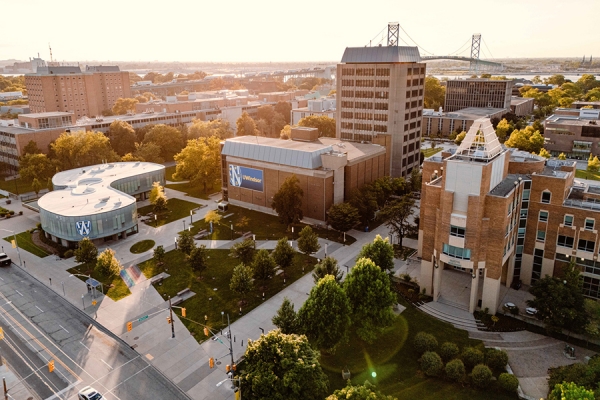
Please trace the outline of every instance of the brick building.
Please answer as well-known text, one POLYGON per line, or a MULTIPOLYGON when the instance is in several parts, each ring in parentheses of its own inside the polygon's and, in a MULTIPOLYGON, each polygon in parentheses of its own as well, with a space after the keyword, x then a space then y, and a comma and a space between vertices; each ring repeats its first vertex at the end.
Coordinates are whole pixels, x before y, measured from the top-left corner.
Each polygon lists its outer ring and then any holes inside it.
POLYGON ((31 113, 54 112, 71 112, 78 118, 85 116, 91 117, 101 115, 102 111, 112 108, 118 98, 131 97, 129 72, 120 71, 118 66, 86 66, 85 72, 78 66, 49 66, 38 68, 36 73, 25 74, 25 83, 28 94, 31 113))
POLYGON ((538 156, 512 149, 506 149, 499 143, 489 120, 478 120, 469 131, 465 139, 454 155, 445 154, 428 158, 424 161, 419 234, 419 253, 422 258, 420 283, 436 301, 443 296, 445 270, 458 270, 471 275, 469 310, 473 311, 478 307, 496 310, 500 305, 501 285, 508 286, 518 280, 529 286, 546 275, 560 275, 561 269, 571 261, 575 261, 583 275, 585 296, 600 299, 600 263, 596 265, 600 244, 596 222, 600 220, 600 187, 593 187, 575 180, 576 163, 572 161, 546 160, 538 156))
POLYGON ((500 118, 509 111, 505 109, 485 108, 467 108, 452 112, 435 111, 431 109, 423 109, 421 137, 430 137, 430 136, 446 138, 453 133, 459 133, 463 131, 467 132, 476 120, 482 118, 500 118))
POLYGON ((517 116, 523 116, 532 115, 534 108, 534 98, 527 98, 517 97, 513 96, 511 99, 510 106, 511 111, 517 116))
POLYGON ((547 118, 544 122, 544 134, 546 141, 545 147, 552 155, 557 156, 561 153, 565 154, 567 158, 585 160, 589 158, 590 154, 596 155, 600 155, 600 109, 585 109, 557 109, 554 114, 547 118))
POLYGON ((495 108, 510 109, 512 88, 514 84, 512 80, 469 79, 447 80, 446 85, 445 103, 444 107, 447 112, 452 112, 469 107, 484 108, 495 108))
POLYGON ((342 202, 349 197, 352 190, 386 175, 385 170, 386 149, 380 145, 341 142, 333 138, 318 137, 318 130, 314 128, 293 127, 292 132, 292 140, 286 140, 254 136, 244 136, 228 139, 224 142, 222 150, 222 177, 223 199, 231 203, 269 213, 275 212, 271 209, 272 199, 286 178, 296 174, 304 194, 302 207, 304 218, 320 222, 326 220, 326 213, 331 205, 342 202))
POLYGON ((426 65, 422 61, 417 47, 383 46, 382 47, 346 48, 340 64, 337 67, 337 89, 336 130, 337 138, 346 141, 379 144, 387 148, 386 162, 389 175, 393 177, 406 177, 414 167, 418 168, 420 163, 420 140, 424 93, 424 84, 426 65))

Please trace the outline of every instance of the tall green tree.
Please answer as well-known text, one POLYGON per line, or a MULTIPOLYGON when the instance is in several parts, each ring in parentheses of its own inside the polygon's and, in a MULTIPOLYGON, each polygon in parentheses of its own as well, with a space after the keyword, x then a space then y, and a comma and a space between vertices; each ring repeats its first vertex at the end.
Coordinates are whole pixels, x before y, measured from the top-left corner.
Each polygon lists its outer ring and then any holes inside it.
POLYGON ((298 334, 300 330, 298 322, 297 314, 294 309, 294 304, 285 296, 282 304, 275 315, 272 319, 272 323, 284 334, 298 334))
POLYGON ((131 98, 118 98, 115 102, 112 108, 112 113, 115 115, 124 115, 130 112, 135 112, 135 105, 138 104, 138 100, 131 98))
POLYGON ((596 398, 593 390, 589 390, 581 386, 579 386, 574 383, 569 383, 565 382, 555 386, 549 395, 548 400, 595 400, 596 398))
POLYGON ((433 76, 430 75, 425 78, 424 97, 424 107, 429 109, 433 109, 437 111, 440 107, 444 107, 445 97, 445 86, 442 86, 440 80, 433 76))
POLYGON ((195 120, 190 128, 189 127, 188 139, 194 139, 215 137, 221 140, 224 140, 233 136, 233 131, 228 121, 220 119, 215 119, 217 120, 207 121, 195 120))
POLYGON ((348 337, 348 331, 351 323, 350 314, 351 310, 348 298, 341 286, 337 283, 332 275, 327 275, 312 288, 308 298, 298 312, 298 318, 303 331, 306 335, 311 343, 318 348, 333 351, 338 344, 346 341, 348 337))
POLYGON ((236 122, 236 127, 237 129, 236 136, 248 136, 246 135, 254 136, 259 134, 256 124, 254 120, 245 110, 236 122))
POLYGON ((391 306, 396 303, 396 297, 393 293, 388 275, 372 261, 362 257, 350 272, 342 285, 349 300, 351 312, 352 327, 356 329, 356 333, 361 339, 371 343, 382 333, 383 329, 391 325, 394 315, 391 306))
POLYGON ((75 261, 82 264, 87 263, 95 263, 97 259, 98 255, 98 250, 94 244, 89 238, 86 237, 81 240, 78 243, 77 249, 74 251, 75 261))
POLYGON ((179 153, 175 155, 176 167, 174 179, 189 180, 194 184, 202 184, 205 194, 209 187, 212 188, 220 181, 221 167, 220 139, 214 136, 213 137, 189 140, 186 147, 179 153))
POLYGON ((334 204, 329 209, 327 213, 327 222, 334 229, 341 232, 346 232, 356 226, 360 221, 360 216, 357 209, 349 203, 344 202, 342 203, 334 204))
POLYGON ((347 386, 342 389, 338 389, 331 395, 326 398, 326 400, 398 400, 394 397, 385 395, 377 391, 375 386, 367 380, 361 385, 353 385, 349 379, 347 382, 347 386))
POLYGON ((290 124, 291 120, 291 113, 292 107, 291 103, 284 101, 279 101, 274 107, 274 111, 279 114, 283 116, 284 119, 286 124, 290 124))
POLYGON ((597 172, 600 168, 600 161, 597 156, 592 156, 594 155, 590 153, 590 154, 587 165, 587 171, 593 172, 597 172))
POLYGON ((336 138, 336 122, 334 118, 329 117, 325 115, 313 115, 302 118, 298 123, 299 126, 304 127, 308 127, 317 128, 319 132, 319 137, 325 137, 336 138))
POLYGON ((276 264, 284 270, 293 264, 294 257, 296 253, 293 248, 289 243, 287 237, 282 237, 284 238, 279 239, 275 248, 271 255, 276 264))
POLYGON ((142 144, 152 143, 160 147, 160 157, 166 161, 173 160, 175 155, 181 151, 183 147, 183 139, 181 133, 178 129, 163 124, 159 124, 153 126, 146 134, 143 140, 142 144))
POLYGON ((20 176, 25 180, 31 182, 35 179, 41 181, 45 181, 56 173, 56 164, 51 160, 50 160, 46 154, 36 153, 28 153, 21 157, 19 161, 20 166, 19 171, 20 176))
POLYGON ((241 296, 243 302, 245 303, 245 298, 248 293, 253 290, 254 286, 253 281, 253 272, 252 268, 244 264, 240 264, 234 268, 230 282, 230 289, 234 292, 241 296))
POLYGON ((509 139, 505 141, 505 146, 510 147, 517 148, 521 150, 533 153, 539 153, 544 144, 544 138, 539 131, 535 130, 532 126, 527 126, 526 128, 519 130, 514 130, 511 134, 509 139))
POLYGON ((240 260, 240 262, 246 265, 250 265, 254 257, 255 251, 255 242, 250 238, 248 238, 243 241, 237 243, 231 247, 230 252, 230 257, 236 258, 240 260))
POLYGON ((115 120, 110 125, 107 135, 110 140, 110 143, 114 151, 121 156, 135 151, 135 145, 137 138, 135 131, 129 123, 119 120, 115 120))
POLYGON ((386 221, 386 225, 398 238, 398 244, 402 249, 403 239, 413 229, 413 225, 410 220, 412 215, 415 203, 414 199, 408 195, 406 195, 401 198, 388 203, 380 212, 381 217, 386 221))
POLYGON ((510 132, 514 131, 514 127, 505 119, 507 118, 503 118, 498 124, 496 128, 496 133, 500 142, 503 143, 506 139, 509 133, 510 132))
POLYGON ((23 147, 22 151, 22 155, 33 154, 41 154, 42 150, 37 146, 37 142, 33 141, 35 140, 30 140, 27 144, 27 145, 23 147))
POLYGON ((351 196, 349 203, 358 210, 361 218, 361 222, 366 226, 375 218, 375 213, 378 209, 378 205, 377 198, 371 189, 370 185, 365 185, 360 188, 353 190, 351 196))
POLYGON ((378 267, 385 271, 391 271, 394 266, 394 251, 392 246, 389 242, 388 238, 383 239, 378 233, 372 243, 368 243, 363 246, 358 254, 357 258, 368 258, 378 267))
POLYGON ((163 246, 161 245, 160 245, 156 247, 155 248, 153 252, 153 257, 157 265, 161 265, 164 263, 165 255, 165 251, 163 246))
POLYGON ((274 275, 276 266, 275 262, 269 253, 266 249, 261 249, 256 252, 254 259, 252 263, 252 268, 254 272, 254 277, 259 280, 263 281, 263 284, 270 277, 274 275))
POLYGON ((310 346, 305 336, 301 335, 287 335, 278 330, 274 330, 254 341, 249 340, 244 357, 245 361, 244 374, 240 376, 242 395, 243 400, 283 399, 290 400, 322 400, 328 392, 328 380, 321 368, 319 361, 320 354, 310 346))
POLYGON ((179 237, 177 243, 178 249, 185 254, 189 256, 196 247, 193 236, 189 230, 185 230, 179 233, 179 237))
POLYGON ((104 275, 110 277, 119 274, 121 269, 121 265, 116 256, 114 250, 107 248, 98 256, 95 269, 104 275))
POLYGON ((311 227, 307 225, 301 231, 299 235, 298 242, 297 240, 299 250, 306 255, 309 255, 315 253, 320 249, 320 245, 318 242, 318 236, 314 232, 311 227))
POLYGON ((194 246, 189 255, 188 260, 190 265, 193 270, 201 274, 205 270, 207 266, 208 256, 206 246, 203 244, 199 246, 194 246))
POLYGON ((60 170, 65 170, 108 162, 114 162, 120 159, 118 155, 112 148, 109 140, 102 132, 86 131, 78 131, 70 133, 64 131, 50 146, 55 159, 60 170))
POLYGON ((154 213, 159 214, 166 211, 168 204, 168 200, 163 186, 158 182, 154 182, 152 188, 150 192, 149 199, 151 205, 153 205, 153 209, 154 213))
POLYGON ((298 224, 303 218, 302 204, 303 198, 303 191, 300 186, 299 181, 295 174, 285 179, 285 180, 273 197, 273 200, 271 206, 278 214, 280 222, 287 225, 298 224))
POLYGON ((328 256, 315 265, 312 275, 315 283, 316 284, 323 278, 327 275, 332 275, 337 283, 340 284, 343 277, 343 273, 340 269, 338 263, 336 259, 330 256, 328 256))
POLYGON ((36 197, 38 196, 41 189, 42 189, 42 185, 38 179, 36 178, 34 178, 32 182, 32 188, 36 195, 36 197))

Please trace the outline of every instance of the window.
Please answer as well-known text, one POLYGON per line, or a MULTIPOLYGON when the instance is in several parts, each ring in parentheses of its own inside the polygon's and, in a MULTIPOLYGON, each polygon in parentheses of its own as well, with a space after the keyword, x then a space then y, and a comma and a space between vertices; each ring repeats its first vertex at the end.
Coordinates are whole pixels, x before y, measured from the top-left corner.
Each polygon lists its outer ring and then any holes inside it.
POLYGON ((466 237, 465 236, 465 228, 455 226, 451 226, 450 231, 450 235, 462 238, 466 237))
POLYGON ((593 230, 594 228, 594 219, 588 218, 586 218, 585 221, 585 229, 588 230, 593 230))
POLYGON ((470 249, 465 249, 449 245, 444 243, 443 246, 443 254, 445 254, 451 257, 468 260, 470 260, 470 249))
POLYGON ((567 226, 572 226, 573 224, 573 216, 571 215, 565 215, 564 218, 564 225, 567 226))
POLYGON ((595 243, 592 241, 585 240, 583 239, 579 239, 578 244, 578 250, 580 250, 590 252, 594 252, 595 243))
POLYGON ((543 258, 544 251, 540 249, 535 249, 534 251, 534 255, 532 272, 531 283, 533 284, 538 280, 541 278, 541 272, 542 268, 543 258))
POLYGON ((541 202, 546 204, 550 203, 551 195, 551 193, 547 191, 543 191, 542 194, 541 202))
POLYGON ((539 221, 546 222, 548 221, 548 212, 546 211, 540 211, 539 214, 539 221))
POLYGON ((536 239, 538 241, 544 242, 545 240, 545 234, 546 232, 538 229, 536 239))
POLYGON ((573 248, 574 242, 574 238, 572 237, 561 235, 558 236, 557 245, 560 246, 566 247, 570 248, 573 248))

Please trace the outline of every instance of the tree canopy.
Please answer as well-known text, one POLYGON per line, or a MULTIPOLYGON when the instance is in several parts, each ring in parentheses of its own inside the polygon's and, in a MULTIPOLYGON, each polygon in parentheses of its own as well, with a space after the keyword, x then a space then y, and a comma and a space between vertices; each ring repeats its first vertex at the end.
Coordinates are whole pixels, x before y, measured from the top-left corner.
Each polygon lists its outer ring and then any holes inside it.
POLYGON ((398 400, 394 397, 385 395, 377 391, 374 385, 367 380, 363 385, 352 385, 352 382, 348 379, 347 386, 342 389, 337 390, 331 395, 326 398, 326 400, 398 400))
POLYGON ((107 248, 98 256, 95 269, 101 273, 107 276, 113 276, 119 274, 121 269, 121 265, 116 256, 114 250, 107 248))
POLYGON ((406 195, 399 199, 396 199, 390 202, 382 209, 380 214, 383 219, 386 220, 386 225, 398 238, 398 244, 402 247, 404 237, 412 231, 414 227, 410 220, 413 212, 415 201, 411 196, 406 195))
POLYGON ((251 267, 243 264, 239 264, 238 266, 234 267, 232 275, 230 282, 230 289, 241 296, 243 301, 245 300, 245 296, 254 289, 253 278, 253 271, 251 267))
POLYGON ((444 106, 446 89, 444 85, 443 87, 440 82, 436 77, 430 75, 425 78, 424 95, 424 107, 429 109, 433 109, 437 111, 439 108, 444 106))
POLYGON ((215 119, 217 120, 207 121, 195 120, 189 129, 188 134, 188 140, 191 139, 205 138, 216 137, 221 140, 224 140, 233 136, 233 132, 228 121, 220 119, 215 119))
POLYGON ((272 319, 273 324, 284 334, 298 334, 300 330, 298 321, 297 314, 294 309, 294 304, 285 296, 282 304, 275 315, 272 319))
POLYGON ((146 134, 143 140, 142 144, 152 143, 160 147, 160 157, 166 161, 173 160, 174 156, 182 150, 183 142, 181 132, 177 129, 163 124, 159 124, 153 126, 146 134))
POLYGON ((119 120, 114 120, 111 124, 107 133, 111 145, 114 151, 121 156, 135 151, 136 147, 135 145, 137 138, 135 131, 129 123, 119 120))
POLYGON ((176 166, 175 179, 190 180, 192 183, 202 185, 205 194, 209 188, 213 188, 218 183, 221 173, 221 162, 220 139, 214 135, 212 137, 188 140, 186 147, 179 153, 175 156, 176 166))
POLYGON ((317 252, 320 248, 320 244, 318 242, 318 237, 311 227, 307 225, 301 231, 299 235, 298 242, 297 240, 299 250, 306 255, 312 254, 317 252))
POLYGON ((327 222, 332 228, 341 232, 346 232, 356 226, 360 221, 360 215, 357 209, 348 202, 344 202, 342 203, 334 204, 329 209, 327 213, 327 222))
POLYGON ((279 239, 276 246, 271 255, 273 259, 279 267, 283 268, 284 270, 292 264, 294 257, 296 253, 292 246, 289 244, 287 236, 279 239))
POLYGON ((537 129, 536 131, 532 126, 527 126, 526 128, 519 130, 514 130, 511 134, 509 139, 504 142, 507 147, 519 148, 517 149, 525 151, 532 153, 539 153, 544 144, 544 138, 537 129))
POLYGON ((316 284, 323 278, 327 275, 332 275, 337 283, 341 283, 343 277, 343 273, 340 269, 338 263, 336 259, 330 256, 328 256, 315 265, 312 275, 315 283, 316 284))
POLYGON ((77 249, 74 251, 75 261, 78 263, 95 263, 97 259, 98 255, 98 250, 94 244, 90 239, 86 237, 79 241, 77 249))
POLYGON ((64 132, 51 144, 51 152, 56 160, 60 170, 65 170, 108 162, 114 162, 120 159, 116 152, 111 148, 110 141, 102 132, 86 131, 77 131, 72 133, 64 132))
POLYGON ((357 258, 365 258, 369 259, 377 266, 383 270, 391 271, 394 266, 394 250, 387 237, 384 240, 378 233, 372 243, 368 243, 363 246, 358 255, 357 258))
POLYGON ((248 113, 244 111, 241 115, 236 122, 236 127, 237 129, 236 136, 257 135, 260 133, 257 128, 256 123, 252 117, 248 113))
POLYGON ((19 173, 24 180, 31 182, 36 179, 39 181, 46 181, 54 175, 56 171, 56 163, 49 159, 46 154, 36 153, 28 153, 20 158, 19 164, 20 166, 19 173))
POLYGON ((138 100, 134 98, 118 98, 115 102, 112 108, 112 112, 116 115, 124 115, 130 112, 135 112, 135 107, 137 103, 138 105, 138 100))
POLYGON ((274 275, 276 267, 275 262, 269 253, 266 249, 261 249, 256 252, 252 264, 252 268, 254 272, 254 276, 255 278, 264 282, 270 277, 274 275))
POLYGON ((295 174, 285 179, 285 180, 273 197, 273 200, 271 206, 278 214, 280 222, 287 225, 299 223, 303 216, 302 206, 303 196, 304 193, 300 186, 299 181, 295 174))
POLYGON ((319 132, 319 137, 327 137, 336 138, 336 122, 334 118, 329 117, 325 115, 313 115, 302 118, 298 123, 299 126, 317 128, 319 132))

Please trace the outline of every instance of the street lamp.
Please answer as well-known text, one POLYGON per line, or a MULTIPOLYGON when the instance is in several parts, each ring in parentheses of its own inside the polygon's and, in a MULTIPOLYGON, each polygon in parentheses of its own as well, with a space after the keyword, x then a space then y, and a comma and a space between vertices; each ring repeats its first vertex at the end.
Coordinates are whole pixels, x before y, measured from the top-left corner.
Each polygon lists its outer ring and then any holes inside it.
POLYGON ((19 266, 22 266, 22 262, 20 253, 16 236, 15 232, 11 230, 4 229, 0 229, 0 230, 9 232, 13 234, 13 238, 15 243, 15 247, 17 250, 17 251, 19 258, 19 266))
POLYGON ((190 210, 190 225, 194 224, 193 223, 193 210, 190 210))
POLYGON ((183 228, 184 226, 183 230, 185 231, 186 230, 186 226, 185 219, 181 222, 183 222, 183 228))
POLYGON ((154 217, 155 221, 155 229, 157 226, 157 216, 155 213, 154 217))
POLYGON ((177 237, 175 237, 174 240, 175 246, 175 250, 177 250, 177 237))
POLYGON ((232 223, 230 227, 231 231, 231 240, 233 240, 234 231, 233 230, 233 225, 232 223))

